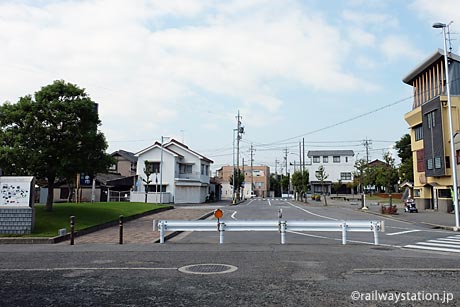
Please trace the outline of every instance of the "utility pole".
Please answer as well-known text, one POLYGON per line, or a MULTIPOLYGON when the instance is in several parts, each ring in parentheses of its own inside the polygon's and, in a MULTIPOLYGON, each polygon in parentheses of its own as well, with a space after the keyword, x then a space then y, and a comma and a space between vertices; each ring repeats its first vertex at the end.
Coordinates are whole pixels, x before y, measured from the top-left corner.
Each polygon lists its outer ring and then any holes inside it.
POLYGON ((302 168, 302 172, 305 172, 305 141, 303 137, 302 141, 303 145, 303 155, 302 162, 303 160, 302 168))
POLYGON ((370 139, 369 141, 366 137, 365 141, 364 139, 362 145, 365 146, 366 152, 366 164, 370 163, 369 162, 369 148, 371 144, 372 146, 372 143, 370 139))
POLYGON ((275 175, 277 175, 277 167, 279 162, 276 158, 275 160, 275 175))
MULTIPOLYGON (((239 143, 242 137, 242 135, 244 132, 244 127, 241 126, 241 118, 239 110, 238 109, 238 114, 236 118, 237 120, 237 145, 236 164, 236 168, 239 172, 239 143)), ((237 200, 241 199, 239 193, 240 187, 238 187, 237 192, 237 200)))
POLYGON ((243 176, 244 180, 243 178, 242 193, 242 197, 244 200, 244 187, 246 183, 245 177, 246 178, 245 174, 244 165, 244 156, 242 159, 242 170, 243 176))
POLYGON ((254 150, 253 145, 251 142, 250 153, 250 163, 251 179, 251 195, 253 194, 254 190, 253 173, 253 160, 254 162, 253 156, 255 149, 254 150))

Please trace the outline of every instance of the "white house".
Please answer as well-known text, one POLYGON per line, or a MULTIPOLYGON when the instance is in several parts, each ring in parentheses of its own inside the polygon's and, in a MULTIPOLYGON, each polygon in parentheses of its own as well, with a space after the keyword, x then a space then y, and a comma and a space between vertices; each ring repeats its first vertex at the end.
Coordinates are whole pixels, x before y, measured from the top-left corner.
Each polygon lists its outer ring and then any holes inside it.
POLYGON ((153 172, 149 179, 147 198, 147 202, 158 203, 201 203, 205 202, 209 192, 210 180, 210 166, 213 161, 192 150, 185 145, 173 139, 161 147, 161 143, 157 142, 151 146, 137 153, 138 160, 137 165, 137 174, 138 178, 136 190, 131 193, 131 202, 141 202, 145 201, 147 178, 144 171, 145 167, 145 161, 150 162, 153 172), (161 162, 163 162, 163 166, 161 168, 161 162))
POLYGON ((322 150, 318 151, 309 151, 307 155, 309 159, 306 164, 306 169, 308 169, 312 193, 322 193, 323 188, 317 178, 316 173, 321 165, 325 168, 325 172, 328 176, 323 183, 324 187, 324 192, 331 193, 331 187, 332 183, 340 181, 345 184, 353 181, 353 176, 355 160, 354 153, 352 150, 322 150))

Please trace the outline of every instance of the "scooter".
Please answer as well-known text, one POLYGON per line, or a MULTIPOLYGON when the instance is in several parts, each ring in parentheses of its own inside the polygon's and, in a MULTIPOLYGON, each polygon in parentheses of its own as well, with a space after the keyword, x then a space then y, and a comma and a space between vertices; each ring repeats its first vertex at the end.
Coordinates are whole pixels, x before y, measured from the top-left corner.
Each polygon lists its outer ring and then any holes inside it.
POLYGON ((412 199, 410 199, 406 201, 405 208, 405 212, 414 213, 418 213, 418 209, 416 208, 415 201, 412 199))

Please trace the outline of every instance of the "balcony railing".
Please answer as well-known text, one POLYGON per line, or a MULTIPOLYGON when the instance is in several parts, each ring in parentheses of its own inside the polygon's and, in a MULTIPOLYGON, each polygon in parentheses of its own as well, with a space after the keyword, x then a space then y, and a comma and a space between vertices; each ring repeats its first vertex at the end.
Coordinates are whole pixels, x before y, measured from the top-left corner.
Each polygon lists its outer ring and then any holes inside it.
POLYGON ((188 173, 182 173, 176 172, 175 174, 175 178, 178 179, 190 180, 194 180, 202 182, 209 182, 210 178, 210 177, 206 175, 202 175, 202 174, 198 172, 188 173))

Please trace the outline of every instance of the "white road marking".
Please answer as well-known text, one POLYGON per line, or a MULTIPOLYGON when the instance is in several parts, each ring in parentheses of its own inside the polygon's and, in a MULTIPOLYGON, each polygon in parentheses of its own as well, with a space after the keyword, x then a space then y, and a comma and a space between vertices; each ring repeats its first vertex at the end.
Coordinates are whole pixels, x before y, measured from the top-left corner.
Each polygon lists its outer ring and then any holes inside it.
POLYGON ((333 218, 325 216, 320 215, 309 211, 303 208, 297 206, 289 202, 287 202, 288 204, 292 206, 309 214, 322 218, 332 220, 338 221, 338 219, 333 218))
POLYGON ((10 269, 0 269, 1 272, 18 272, 23 271, 27 272, 40 271, 59 271, 82 270, 176 270, 179 268, 165 268, 143 267, 85 267, 66 267, 62 268, 32 268, 28 269, 24 268, 10 269))
POLYGON ((415 232, 422 231, 420 230, 413 229, 413 230, 402 231, 394 233, 389 233, 385 235, 389 236, 398 235, 410 233, 415 232))
POLYGON ((246 205, 250 205, 253 201, 254 203, 254 199, 251 200, 251 201, 246 204, 246 205))
POLYGON ((410 271, 414 272, 423 271, 421 272, 427 271, 427 272, 431 271, 435 271, 450 272, 448 271, 456 272, 460 271, 460 268, 356 268, 358 269, 353 269, 353 271, 358 272, 368 272, 389 271, 410 271))
POLYGON ((460 248, 460 246, 458 246, 450 244, 440 243, 424 242, 418 242, 417 245, 430 246, 442 247, 455 248, 460 248))
POLYGON ((237 212, 238 211, 234 211, 232 215, 231 216, 232 219, 236 220, 235 216, 237 212))
POLYGON ((407 245, 403 247, 407 248, 420 249, 427 250, 438 251, 453 252, 460 253, 460 249, 456 249, 444 248, 427 246, 411 245, 407 245))
MULTIPOLYGON (((460 245, 460 241, 448 241, 441 239, 437 239, 439 240, 429 240, 426 242, 434 243, 438 243, 449 244, 449 246, 455 246, 456 248, 456 245, 460 245)), ((460 246, 459 247, 460 249, 460 246)))
POLYGON ((272 205, 270 201, 270 199, 268 199, 268 202, 269 206, 273 206, 272 205))
MULTIPOLYGON (((323 236, 308 234, 300 232, 292 231, 286 231, 287 233, 291 233, 295 234, 300 235, 317 238, 324 239, 326 239, 338 241, 342 241, 342 239, 334 238, 327 237, 323 236)), ((351 240, 347 240, 347 242, 363 244, 372 245, 376 245, 372 242, 370 242, 351 240)), ((397 248, 401 247, 401 246, 385 244, 379 244, 378 246, 397 247, 397 248)))

